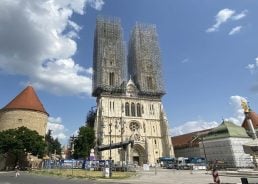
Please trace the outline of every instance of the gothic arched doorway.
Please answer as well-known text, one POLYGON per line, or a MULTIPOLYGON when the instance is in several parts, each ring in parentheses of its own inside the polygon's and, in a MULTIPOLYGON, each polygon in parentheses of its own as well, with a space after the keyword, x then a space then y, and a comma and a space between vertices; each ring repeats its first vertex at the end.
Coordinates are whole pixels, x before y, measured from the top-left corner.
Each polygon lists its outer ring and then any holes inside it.
POLYGON ((145 149, 139 144, 135 144, 132 149, 131 152, 131 158, 134 164, 136 164, 140 166, 141 166, 148 161, 146 161, 145 149))

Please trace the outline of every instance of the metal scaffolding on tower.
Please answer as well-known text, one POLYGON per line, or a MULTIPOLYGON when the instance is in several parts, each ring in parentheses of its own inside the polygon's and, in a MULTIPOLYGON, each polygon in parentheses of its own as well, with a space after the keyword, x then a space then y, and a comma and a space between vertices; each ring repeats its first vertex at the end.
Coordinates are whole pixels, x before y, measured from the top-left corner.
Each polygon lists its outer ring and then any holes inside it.
POLYGON ((119 17, 118 18, 97 17, 96 26, 94 40, 93 63, 93 96, 97 96, 103 92, 122 92, 123 88, 123 81, 125 81, 126 77, 125 51, 125 44, 123 40, 123 33, 119 17))
POLYGON ((148 95, 161 96, 165 94, 163 81, 161 71, 161 61, 160 50, 158 42, 158 36, 156 30, 156 26, 151 24, 136 23, 131 35, 129 43, 128 62, 128 73, 132 76, 133 80, 140 91, 141 95, 148 95))

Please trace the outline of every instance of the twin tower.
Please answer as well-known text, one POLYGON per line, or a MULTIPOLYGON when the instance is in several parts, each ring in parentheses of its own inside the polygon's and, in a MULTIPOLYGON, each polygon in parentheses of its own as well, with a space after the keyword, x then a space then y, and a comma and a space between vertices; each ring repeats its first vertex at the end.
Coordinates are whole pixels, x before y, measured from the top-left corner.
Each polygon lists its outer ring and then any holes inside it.
POLYGON ((115 18, 108 18, 98 17, 96 25, 94 41, 93 62, 93 96, 97 97, 97 113, 94 126, 97 141, 96 142, 97 146, 114 144, 130 140, 134 140, 134 146, 126 149, 113 149, 110 153, 108 150, 97 153, 97 158, 104 160, 112 158, 112 161, 116 164, 135 164, 142 165, 147 163, 155 165, 160 157, 169 157, 173 155, 173 149, 170 137, 168 133, 168 122, 162 105, 161 98, 164 94, 164 89, 162 84, 160 51, 158 44, 156 29, 154 25, 136 24, 131 34, 128 46, 128 54, 126 54, 122 28, 119 19, 115 18))
POLYGON ((125 44, 123 37, 123 31, 120 23, 120 19, 116 18, 110 18, 98 17, 96 23, 96 27, 94 41, 93 66, 94 71, 93 78, 93 96, 97 97, 103 92, 122 92, 125 88, 125 82, 130 78, 132 79, 139 90, 139 95, 149 95, 160 96, 164 95, 164 90, 161 73, 161 65, 160 52, 156 29, 155 25, 137 24, 136 25, 131 33, 128 49, 128 54, 126 57, 125 44))

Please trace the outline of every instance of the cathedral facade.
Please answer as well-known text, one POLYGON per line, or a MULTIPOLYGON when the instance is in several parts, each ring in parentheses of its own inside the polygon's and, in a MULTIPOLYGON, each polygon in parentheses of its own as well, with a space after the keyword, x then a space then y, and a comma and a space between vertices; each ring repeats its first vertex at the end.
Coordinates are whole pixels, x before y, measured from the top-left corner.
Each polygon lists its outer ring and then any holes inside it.
POLYGON ((170 157, 174 155, 171 140, 168 134, 168 122, 163 107, 161 99, 165 93, 162 81, 160 53, 157 37, 156 28, 154 25, 136 24, 131 34, 128 46, 128 55, 126 58, 125 49, 125 44, 123 40, 123 32, 119 18, 109 18, 97 17, 94 41, 93 64, 93 91, 92 95, 97 98, 97 114, 94 126, 97 141, 97 145, 108 145, 130 140, 134 140, 134 145, 122 150, 122 148, 103 151, 98 154, 99 159, 112 159, 115 164, 132 163, 140 165, 147 163, 152 164, 156 163, 159 157, 170 157))

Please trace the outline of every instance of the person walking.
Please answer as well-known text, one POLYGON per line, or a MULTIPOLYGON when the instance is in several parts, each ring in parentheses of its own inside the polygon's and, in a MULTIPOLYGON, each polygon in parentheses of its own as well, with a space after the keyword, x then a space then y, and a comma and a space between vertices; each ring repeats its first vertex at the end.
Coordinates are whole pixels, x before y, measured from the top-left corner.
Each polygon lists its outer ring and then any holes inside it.
POLYGON ((18 163, 17 165, 16 163, 15 170, 15 177, 16 177, 20 176, 19 167, 18 163))
POLYGON ((221 184, 218 172, 217 167, 218 161, 216 160, 213 166, 212 174, 214 183, 217 184, 221 184))

